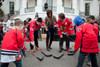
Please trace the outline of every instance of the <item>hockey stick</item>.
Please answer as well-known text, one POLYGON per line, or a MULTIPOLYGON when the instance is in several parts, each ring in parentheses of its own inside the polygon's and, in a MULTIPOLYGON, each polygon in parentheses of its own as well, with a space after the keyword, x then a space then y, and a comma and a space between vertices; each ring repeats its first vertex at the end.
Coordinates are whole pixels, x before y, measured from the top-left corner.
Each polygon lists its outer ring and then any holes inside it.
POLYGON ((35 55, 35 54, 31 52, 27 49, 25 50, 28 52, 40 61, 41 61, 45 58, 44 57, 40 58, 35 55))
POLYGON ((53 56, 55 59, 60 59, 62 57, 70 50, 74 47, 74 45, 66 51, 60 56, 59 57, 53 56))
MULTIPOLYGON (((34 53, 30 52, 27 48, 26 51, 27 51, 36 58, 40 61, 42 61, 44 58, 45 57, 41 58, 37 57, 34 53)), ((16 30, 16 40, 17 38, 17 28, 16 30)), ((18 43, 18 40, 17 41, 18 43)))
POLYGON ((72 56, 77 52, 75 51, 69 51, 71 52, 66 55, 72 56))
POLYGON ((43 55, 47 57, 51 57, 52 55, 53 54, 48 55, 44 53, 41 49, 37 47, 32 43, 30 43, 34 46, 35 46, 36 49, 40 51, 43 55))

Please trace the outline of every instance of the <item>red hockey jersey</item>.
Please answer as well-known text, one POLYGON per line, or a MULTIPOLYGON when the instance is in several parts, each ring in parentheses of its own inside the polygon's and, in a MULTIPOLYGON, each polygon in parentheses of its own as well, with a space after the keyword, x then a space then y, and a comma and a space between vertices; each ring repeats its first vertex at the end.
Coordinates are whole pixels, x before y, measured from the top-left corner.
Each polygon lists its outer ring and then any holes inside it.
POLYGON ((92 24, 98 28, 99 27, 97 23, 94 23, 92 24))
POLYGON ((75 51, 77 51, 80 46, 81 48, 82 53, 83 52, 90 53, 94 53, 99 52, 98 43, 97 35, 94 33, 99 33, 97 32, 99 30, 97 29, 99 28, 95 27, 89 23, 85 23, 77 27, 76 37, 75 44, 75 51), (95 29, 96 31, 92 30, 95 29))
POLYGON ((22 38, 22 33, 19 29, 13 28, 15 29, 11 29, 4 35, 2 44, 1 49, 1 50, 5 50, 10 51, 8 50, 15 51, 19 51, 19 49, 26 49, 24 45, 24 41, 25 41, 23 37, 22 38))
POLYGON ((70 35, 72 30, 75 29, 72 27, 72 21, 68 18, 67 17, 64 21, 58 20, 57 24, 58 28, 57 26, 58 30, 58 33, 60 37, 63 33, 64 34, 70 35), (73 29, 72 29, 72 28, 73 28, 73 29))
POLYGON ((22 32, 24 34, 22 34, 26 42, 27 40, 28 42, 31 41, 27 38, 25 29, 23 29, 22 32))
POLYGON ((70 35, 75 35, 74 25, 71 21, 71 24, 69 25, 67 34, 70 35))
POLYGON ((30 41, 34 41, 34 31, 37 31, 39 27, 40 26, 36 24, 36 20, 31 20, 29 23, 30 28, 29 29, 29 33, 30 41))
POLYGON ((1 24, 0 27, 0 33, 2 29, 2 28, 1 24))
MULTIPOLYGON (((96 23, 95 23, 92 25, 96 27, 99 28, 99 25, 96 23)), ((99 29, 97 34, 96 32, 97 37, 99 34, 99 29)), ((96 31, 95 28, 94 31, 96 31)))

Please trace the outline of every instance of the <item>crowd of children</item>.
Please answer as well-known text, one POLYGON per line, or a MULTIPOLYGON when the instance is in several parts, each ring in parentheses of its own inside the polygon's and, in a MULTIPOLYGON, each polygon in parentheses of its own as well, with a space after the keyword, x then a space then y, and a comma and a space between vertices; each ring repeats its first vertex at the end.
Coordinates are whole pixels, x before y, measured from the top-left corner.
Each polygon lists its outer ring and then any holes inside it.
POLYGON ((60 38, 59 43, 59 52, 62 52, 62 50, 68 50, 70 46, 69 42, 70 40, 71 35, 75 35, 76 35, 75 46, 75 51, 73 52, 77 53, 76 52, 80 47, 80 52, 77 67, 82 67, 83 65, 84 59, 87 53, 88 54, 90 55, 88 57, 90 58, 89 62, 90 60, 92 67, 98 67, 96 56, 96 52, 97 53, 99 52, 98 41, 98 24, 93 22, 95 21, 95 17, 91 15, 87 20, 86 22, 82 20, 83 19, 79 16, 76 16, 73 22, 75 23, 73 25, 72 20, 71 18, 65 17, 64 13, 60 13, 58 16, 58 22, 55 17, 55 16, 52 15, 52 11, 51 10, 47 10, 47 18, 46 16, 45 21, 41 20, 43 19, 39 17, 34 19, 28 18, 22 22, 20 19, 13 20, 13 16, 11 16, 9 20, 4 22, 0 22, 0 43, 1 45, 1 40, 3 39, 1 47, 1 60, 0 62, 2 62, 1 67, 8 67, 10 61, 11 63, 13 60, 16 65, 16 67, 22 67, 21 55, 21 51, 26 57, 25 52, 26 47, 24 46, 24 42, 26 41, 30 42, 30 51, 35 53, 33 44, 34 42, 35 46, 39 48, 38 41, 38 31, 40 28, 41 24, 43 25, 46 30, 47 34, 46 43, 46 47, 47 51, 50 51, 51 48, 52 50, 51 46, 53 39, 55 28, 53 27, 56 27, 58 31, 58 34, 60 38), (66 49, 63 48, 63 42, 65 38, 66 44, 66 49), (74 25, 76 25, 76 34, 75 34, 74 25), (49 39, 50 37, 50 41, 49 39), (54 26, 55 25, 57 26, 54 26))
POLYGON ((14 26, 14 20, 12 15, 9 19, 8 21, 7 19, 3 21, 4 20, 1 20, 0 25, 0 47, 1 45, 1 41, 3 38, 3 37, 7 31, 13 28, 14 26))

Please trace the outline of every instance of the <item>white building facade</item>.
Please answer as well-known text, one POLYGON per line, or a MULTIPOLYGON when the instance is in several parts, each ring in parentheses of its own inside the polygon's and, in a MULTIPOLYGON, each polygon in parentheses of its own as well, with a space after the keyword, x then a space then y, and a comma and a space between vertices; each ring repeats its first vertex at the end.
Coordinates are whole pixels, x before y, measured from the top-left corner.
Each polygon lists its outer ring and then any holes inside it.
POLYGON ((100 16, 100 0, 6 0, 3 2, 3 6, 1 8, 7 16, 9 14, 14 15, 15 18, 19 18, 23 20, 30 17, 31 18, 35 18, 36 13, 38 13, 39 17, 42 17, 44 19, 46 15, 46 11, 44 7, 44 4, 47 3, 48 5, 48 9, 52 9, 53 13, 57 18, 58 16, 58 14, 62 12, 63 13, 67 16, 66 17, 72 18, 73 19, 76 15, 80 15, 84 17, 89 15, 93 15, 97 17, 100 16))

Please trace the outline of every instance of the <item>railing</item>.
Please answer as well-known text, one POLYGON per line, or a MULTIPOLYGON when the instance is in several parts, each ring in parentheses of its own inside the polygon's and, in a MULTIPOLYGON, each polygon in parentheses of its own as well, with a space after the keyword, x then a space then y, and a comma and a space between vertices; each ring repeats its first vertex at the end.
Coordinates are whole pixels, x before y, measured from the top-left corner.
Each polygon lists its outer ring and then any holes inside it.
POLYGON ((14 15, 19 15, 20 14, 20 10, 18 10, 14 12, 14 15))
POLYGON ((25 13, 31 12, 35 12, 35 7, 27 7, 29 8, 25 8, 25 13))
POLYGON ((85 12, 79 11, 79 15, 81 16, 85 16, 85 12))
MULTIPOLYGON (((53 12, 57 12, 57 7, 55 6, 48 6, 47 10, 48 8, 49 9, 53 11, 53 12)), ((44 7, 45 6, 42 7, 43 11, 47 11, 46 10, 44 7)))
POLYGON ((70 13, 74 14, 74 9, 66 7, 64 7, 64 12, 66 13, 70 13))

